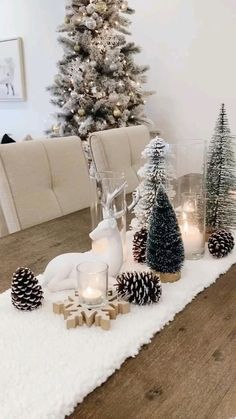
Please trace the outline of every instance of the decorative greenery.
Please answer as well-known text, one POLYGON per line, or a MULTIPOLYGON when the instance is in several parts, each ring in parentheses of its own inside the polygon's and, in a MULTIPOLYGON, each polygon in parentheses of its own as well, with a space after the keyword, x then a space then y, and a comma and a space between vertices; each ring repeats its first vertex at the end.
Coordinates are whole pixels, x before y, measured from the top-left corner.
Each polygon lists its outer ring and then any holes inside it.
POLYGON ((208 243, 208 247, 209 251, 213 256, 217 258, 221 258, 227 256, 233 249, 235 244, 234 242, 234 238, 231 232, 222 229, 213 233, 209 238, 208 243))
POLYGON ((232 196, 232 192, 236 192, 236 162, 233 147, 233 138, 231 134, 224 104, 222 104, 220 113, 217 122, 214 134, 209 147, 207 162, 207 177, 206 181, 207 193, 207 215, 206 220, 207 228, 210 230, 221 228, 232 228, 236 227, 236 204, 235 197, 232 196))
POLYGON ((141 51, 133 42, 127 42, 125 35, 130 33, 127 29, 131 22, 125 15, 134 13, 126 0, 111 0, 107 1, 95 0, 69 0, 66 9, 65 23, 58 29, 61 34, 59 41, 64 50, 64 55, 58 64, 59 71, 55 78, 54 83, 49 89, 53 96, 51 101, 59 110, 57 114, 58 125, 53 126, 50 131, 50 135, 78 135, 82 140, 86 140, 91 132, 117 127, 121 127, 148 122, 144 114, 145 97, 152 93, 142 91, 142 86, 146 80, 145 73, 149 67, 135 64, 133 56, 141 51))
POLYGON ((122 298, 131 303, 141 305, 156 303, 158 302, 161 296, 162 290, 159 276, 151 272, 125 272, 117 277, 117 285, 118 295, 122 298))
POLYGON ((180 231, 175 213, 170 203, 167 195, 163 186, 160 186, 158 191, 155 205, 154 205, 150 221, 150 226, 147 244, 147 263, 154 271, 162 273, 175 273, 180 272, 184 259, 184 248, 180 231))

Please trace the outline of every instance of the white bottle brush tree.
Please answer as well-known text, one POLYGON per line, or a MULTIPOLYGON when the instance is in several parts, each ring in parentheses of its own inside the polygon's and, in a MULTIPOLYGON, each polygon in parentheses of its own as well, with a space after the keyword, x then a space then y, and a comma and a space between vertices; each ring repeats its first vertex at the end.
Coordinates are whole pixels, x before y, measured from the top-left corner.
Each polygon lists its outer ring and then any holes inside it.
POLYGON ((132 221, 132 227, 136 231, 133 238, 133 257, 136 262, 141 263, 146 263, 147 240, 150 224, 150 219, 159 189, 161 184, 166 190, 170 199, 174 198, 175 194, 173 184, 175 177, 175 173, 171 163, 169 148, 168 144, 162 139, 157 137, 152 139, 143 152, 141 156, 147 160, 146 164, 140 169, 138 173, 142 180, 137 189, 136 193, 139 198, 138 202, 134 209, 135 218, 132 221))
POLYGON ((65 51, 63 57, 58 64, 58 73, 55 77, 54 83, 49 89, 52 94, 52 102, 58 109, 56 114, 57 124, 47 131, 51 136, 62 135, 78 135, 82 140, 86 140, 91 132, 112 128, 136 125, 147 122, 144 112, 145 97, 151 93, 142 91, 142 85, 146 80, 145 73, 149 67, 135 64, 133 55, 141 51, 133 42, 127 42, 125 34, 129 34, 127 29, 131 23, 124 14, 131 14, 135 11, 128 6, 128 2, 124 0, 71 0, 67 2, 65 22, 59 29, 61 33, 59 41, 65 51))
POLYGON ((137 193, 140 198, 134 210, 135 218, 132 223, 132 226, 136 229, 140 229, 142 228, 148 230, 149 226, 149 221, 156 198, 159 187, 161 184, 165 187, 169 197, 171 200, 175 195, 172 182, 175 177, 173 168, 167 156, 168 154, 168 145, 162 138, 157 137, 152 139, 143 152, 142 157, 146 159, 147 163, 140 169, 138 173, 142 180, 137 189, 137 193))
POLYGON ((212 139, 209 146, 207 160, 207 177, 206 181, 207 199, 206 223, 209 231, 221 228, 236 228, 236 202, 234 194, 236 190, 236 163, 234 151, 234 138, 231 134, 226 113, 224 104, 222 104, 220 112, 212 139))

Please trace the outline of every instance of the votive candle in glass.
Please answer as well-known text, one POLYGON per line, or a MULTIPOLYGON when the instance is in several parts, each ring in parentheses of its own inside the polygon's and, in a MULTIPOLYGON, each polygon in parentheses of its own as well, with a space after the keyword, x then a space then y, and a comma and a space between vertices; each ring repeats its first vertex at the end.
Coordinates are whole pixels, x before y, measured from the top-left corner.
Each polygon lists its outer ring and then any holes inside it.
POLYGON ((180 228, 182 236, 184 246, 185 254, 185 258, 190 260, 195 259, 199 259, 204 256, 205 248, 205 203, 201 199, 199 195, 195 194, 183 193, 182 196, 182 202, 180 214, 179 219, 180 228))
POLYGON ((107 296, 108 282, 108 266, 106 263, 98 261, 89 261, 87 262, 83 262, 77 266, 77 271, 78 287, 80 302, 85 305, 89 307, 98 307, 106 303, 107 296))

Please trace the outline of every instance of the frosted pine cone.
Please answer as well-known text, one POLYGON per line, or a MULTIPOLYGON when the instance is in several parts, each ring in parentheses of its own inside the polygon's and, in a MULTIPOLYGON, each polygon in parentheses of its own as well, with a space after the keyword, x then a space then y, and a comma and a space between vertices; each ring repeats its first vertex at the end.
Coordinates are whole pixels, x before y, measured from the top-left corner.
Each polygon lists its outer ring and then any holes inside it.
POLYGON ((222 229, 213 233, 210 237, 208 241, 208 247, 209 251, 213 256, 217 258, 221 258, 226 256, 233 250, 234 246, 234 237, 229 231, 222 229))
POLYGON ((135 261, 139 263, 145 263, 146 261, 146 256, 147 236, 147 230, 144 228, 142 228, 142 229, 134 234, 133 243, 133 256, 135 261))
POLYGON ((21 267, 17 269, 13 275, 11 288, 11 292, 12 302, 15 307, 20 310, 29 311, 33 310, 41 306, 43 298, 43 293, 42 288, 39 284, 37 278, 35 278, 34 273, 28 268, 21 267))
POLYGON ((124 272, 117 277, 117 285, 118 296, 131 303, 141 305, 156 303, 159 301, 162 292, 160 280, 159 276, 151 272, 124 272))

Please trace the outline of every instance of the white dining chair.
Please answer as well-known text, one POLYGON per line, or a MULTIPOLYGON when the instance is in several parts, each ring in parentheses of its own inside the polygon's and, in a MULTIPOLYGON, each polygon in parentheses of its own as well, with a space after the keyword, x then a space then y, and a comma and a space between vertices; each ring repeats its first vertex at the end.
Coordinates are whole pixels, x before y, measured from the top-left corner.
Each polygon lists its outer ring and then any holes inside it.
POLYGON ((84 208, 90 205, 89 179, 86 159, 84 155, 81 142, 78 137, 65 137, 67 138, 48 139, 10 144, 4 145, 0 145, 0 203, 8 231, 10 233, 23 229, 84 208))
POLYGON ((6 235, 10 233, 8 233, 8 229, 7 227, 5 218, 2 210, 1 205, 0 206, 0 237, 6 236, 6 235))
POLYGON ((146 126, 140 125, 136 126, 113 129, 99 132, 95 132, 91 134, 89 139, 91 152, 96 171, 100 172, 107 171, 124 172, 125 178, 128 184, 127 193, 133 192, 138 185, 140 180, 137 173, 140 167, 144 164, 144 160, 141 159, 141 154, 145 147, 150 142, 150 135, 146 126))

